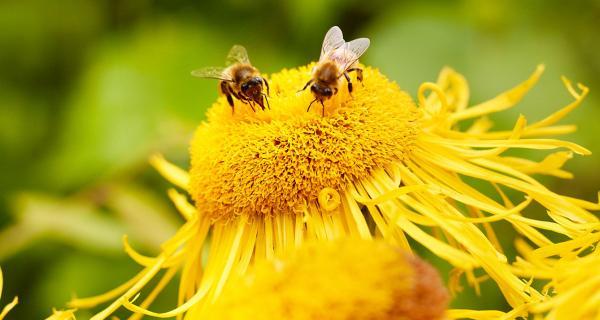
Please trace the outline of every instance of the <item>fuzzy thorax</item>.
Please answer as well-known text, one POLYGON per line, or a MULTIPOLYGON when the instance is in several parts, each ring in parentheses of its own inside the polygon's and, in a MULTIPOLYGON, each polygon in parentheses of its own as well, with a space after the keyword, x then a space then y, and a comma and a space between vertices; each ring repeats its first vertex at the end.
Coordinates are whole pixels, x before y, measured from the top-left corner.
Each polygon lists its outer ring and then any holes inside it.
POLYGON ((298 92, 310 78, 311 65, 300 68, 282 71, 271 76, 269 80, 271 87, 270 110, 253 112, 249 106, 236 101, 234 115, 224 98, 218 99, 207 114, 208 119, 197 128, 191 147, 191 177, 189 189, 200 211, 209 214, 216 220, 228 220, 235 216, 244 215, 250 216, 287 214, 302 211, 310 202, 319 203, 318 196, 326 187, 342 193, 348 183, 369 176, 373 169, 384 167, 392 162, 406 157, 415 141, 420 113, 409 96, 375 69, 365 68, 363 86, 353 76, 354 90, 350 96, 344 79, 337 95, 325 102, 325 116, 321 116, 323 106, 314 102, 309 113, 305 110, 314 98, 309 89, 298 92))

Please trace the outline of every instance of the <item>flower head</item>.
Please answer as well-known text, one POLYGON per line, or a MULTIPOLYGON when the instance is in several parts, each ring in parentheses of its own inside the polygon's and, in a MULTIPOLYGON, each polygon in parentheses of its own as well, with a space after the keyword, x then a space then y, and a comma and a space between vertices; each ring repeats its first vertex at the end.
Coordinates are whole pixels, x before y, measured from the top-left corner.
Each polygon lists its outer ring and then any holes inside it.
POLYGON ((321 117, 321 110, 305 111, 312 98, 310 92, 298 93, 297 84, 306 81, 311 65, 293 70, 286 70, 271 77, 273 95, 270 100, 271 112, 253 112, 244 106, 232 116, 230 108, 223 99, 219 100, 208 113, 208 121, 201 124, 197 130, 191 146, 190 192, 199 210, 208 214, 215 220, 231 220, 243 214, 250 217, 259 216, 296 215, 312 203, 319 206, 318 196, 326 188, 340 191, 353 182, 368 177, 371 172, 395 161, 407 158, 417 138, 419 111, 408 95, 374 69, 366 68, 364 72, 366 78, 364 88, 359 85, 352 99, 344 89, 335 96, 336 101, 326 104, 326 117, 321 117))
MULTIPOLYGON (((343 89, 325 104, 325 116, 318 108, 306 113, 311 97, 309 92, 297 93, 309 76, 310 66, 287 70, 270 76, 271 89, 270 110, 253 112, 242 104, 233 115, 224 98, 220 98, 208 112, 207 120, 198 127, 190 150, 192 163, 189 174, 158 156, 152 158, 153 165, 170 181, 188 192, 195 203, 190 205, 184 195, 172 190, 168 193, 186 221, 175 236, 165 243, 157 257, 143 256, 131 248, 125 239, 125 251, 145 269, 128 282, 104 295, 71 301, 72 307, 90 307, 106 301, 115 300, 93 319, 104 319, 122 305, 135 313, 133 320, 144 314, 162 317, 183 316, 193 320, 219 298, 231 276, 243 275, 255 262, 284 256, 308 241, 326 242, 344 238, 381 238, 410 252, 409 237, 453 266, 451 289, 457 290, 460 274, 476 289, 482 279, 475 274, 482 271, 495 282, 507 301, 514 309, 508 316, 524 315, 532 304, 545 300, 548 296, 530 286, 531 275, 509 262, 494 232, 493 222, 506 221, 535 247, 561 245, 552 241, 549 232, 574 240, 600 231, 600 221, 590 210, 600 210, 600 205, 554 193, 532 176, 542 174, 571 178, 561 166, 574 154, 589 154, 588 150, 578 145, 549 137, 574 131, 574 126, 555 124, 581 103, 589 89, 579 84, 579 92, 565 79, 565 84, 575 101, 545 118, 530 124, 521 115, 511 130, 493 130, 487 115, 513 107, 536 82, 544 69, 540 67, 523 83, 483 103, 469 107, 467 81, 452 69, 443 69, 437 82, 421 85, 416 106, 408 95, 374 69, 365 68, 364 86, 357 85, 352 97, 343 89), (180 269, 178 306, 170 311, 159 313, 148 310, 149 305, 180 269), (506 150, 515 149, 556 150, 540 162, 506 154, 506 150), (544 207, 548 214, 540 220, 529 216, 527 208, 533 201, 544 207), (162 276, 153 289, 138 303, 139 292, 162 271, 162 276), (472 184, 473 180, 483 181, 496 191, 492 194, 482 192, 472 184), (523 201, 514 205, 506 195, 507 191, 523 195, 523 201)), ((454 310, 450 316, 488 317, 499 313, 471 313, 454 310)))
POLYGON ((355 319, 381 319, 434 320, 443 318, 449 297, 436 270, 418 258, 407 254, 381 240, 373 241, 354 239, 347 239, 326 243, 310 242, 285 257, 260 261, 247 275, 232 279, 215 305, 207 310, 204 319, 221 319, 225 320, 246 319, 286 319, 295 320, 328 319, 334 320, 355 319))

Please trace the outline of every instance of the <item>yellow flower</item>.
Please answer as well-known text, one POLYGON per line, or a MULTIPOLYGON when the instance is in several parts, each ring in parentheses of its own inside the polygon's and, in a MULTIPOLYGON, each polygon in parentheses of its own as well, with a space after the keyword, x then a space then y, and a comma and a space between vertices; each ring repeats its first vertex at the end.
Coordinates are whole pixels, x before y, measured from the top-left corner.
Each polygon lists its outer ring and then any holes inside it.
MULTIPOLYGON (((3 308, 0 313, 0 320, 4 319, 7 314, 18 304, 18 297, 14 297, 12 301, 3 308)), ((0 269, 0 299, 2 295, 3 283, 3 274, 1 268, 0 269)))
POLYGON ((125 284, 101 296, 71 301, 71 307, 83 308, 114 300, 111 304, 92 319, 104 319, 122 306, 136 313, 131 319, 138 319, 143 314, 164 317, 177 316, 195 320, 203 309, 217 300, 231 276, 242 274, 256 261, 284 256, 308 240, 328 241, 348 237, 367 239, 381 238, 408 251, 410 237, 453 266, 451 289, 456 290, 461 273, 476 290, 483 279, 474 272, 481 270, 494 281, 514 310, 508 314, 492 311, 475 313, 464 310, 449 311, 452 317, 512 317, 524 314, 532 303, 546 299, 545 295, 530 286, 530 276, 510 264, 493 230, 492 223, 505 220, 536 247, 555 245, 548 236, 549 231, 573 239, 598 232, 600 221, 588 210, 598 210, 600 205, 555 193, 533 178, 534 173, 571 178, 562 166, 574 153, 585 155, 591 153, 579 145, 547 137, 574 131, 575 126, 555 124, 580 104, 589 90, 579 84, 580 93, 565 79, 565 84, 575 101, 542 120, 528 124, 522 115, 511 131, 491 130, 492 124, 487 115, 513 107, 537 81, 544 68, 540 66, 527 81, 487 101, 468 107, 469 90, 465 78, 450 69, 443 69, 436 83, 425 83, 419 88, 418 104, 376 70, 368 67, 364 71, 364 86, 358 84, 351 97, 345 88, 325 104, 325 117, 318 108, 306 111, 312 97, 310 92, 297 92, 308 79, 312 65, 275 73, 269 79, 271 86, 270 110, 254 112, 247 106, 238 104, 233 115, 225 99, 221 97, 208 112, 206 121, 199 126, 191 145, 191 169, 187 172, 156 156, 150 161, 167 179, 190 194, 195 206, 174 189, 168 194, 187 221, 155 257, 142 256, 131 248, 125 239, 125 251, 145 269, 125 284), (159 314, 146 309, 180 269, 178 307, 159 314), (556 150, 540 162, 505 154, 505 150, 515 149, 556 150), (532 201, 546 208, 547 216, 542 220, 527 217, 525 210, 532 201), (140 291, 164 269, 163 275, 152 290, 137 304, 140 291), (472 180, 480 180, 494 188, 496 194, 486 194, 473 186, 472 180), (522 194, 525 199, 514 206, 506 195, 506 191, 522 194))
POLYGON ((381 240, 372 241, 353 238, 324 243, 312 241, 305 244, 299 250, 280 258, 260 261, 246 276, 234 278, 225 288, 222 295, 213 307, 209 308, 200 319, 219 319, 223 320, 250 319, 282 319, 297 320, 328 319, 332 320, 361 319, 383 320, 388 319, 427 320, 443 319, 449 297, 436 270, 418 258, 407 254, 381 240))

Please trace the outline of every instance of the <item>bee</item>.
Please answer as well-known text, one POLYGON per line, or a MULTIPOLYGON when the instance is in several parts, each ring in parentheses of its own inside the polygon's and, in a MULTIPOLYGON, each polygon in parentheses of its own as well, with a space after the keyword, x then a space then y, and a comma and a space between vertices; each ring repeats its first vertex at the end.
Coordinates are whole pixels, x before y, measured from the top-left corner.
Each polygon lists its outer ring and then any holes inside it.
POLYGON ((344 76, 347 82, 347 87, 350 94, 353 92, 353 85, 348 72, 356 71, 358 81, 362 82, 363 78, 362 70, 358 66, 358 60, 364 53, 370 45, 370 40, 367 38, 361 38, 353 40, 349 42, 345 42, 341 29, 335 25, 327 31, 323 43, 320 58, 317 64, 312 71, 312 77, 300 91, 305 90, 310 84, 310 89, 315 98, 308 106, 307 113, 314 102, 319 101, 323 108, 323 117, 324 115, 324 101, 330 98, 338 92, 338 88, 342 76, 344 76))
POLYGON ((271 108, 268 103, 269 87, 267 80, 263 78, 255 67, 251 65, 246 49, 240 45, 234 45, 230 50, 227 57, 227 68, 215 67, 208 67, 192 71, 192 75, 201 78, 210 78, 220 80, 219 87, 221 94, 225 95, 229 104, 234 112, 234 97, 240 101, 249 105, 255 112, 254 104, 258 105, 265 111, 264 101, 266 101, 267 107, 271 108), (263 93, 263 83, 267 93, 263 93))

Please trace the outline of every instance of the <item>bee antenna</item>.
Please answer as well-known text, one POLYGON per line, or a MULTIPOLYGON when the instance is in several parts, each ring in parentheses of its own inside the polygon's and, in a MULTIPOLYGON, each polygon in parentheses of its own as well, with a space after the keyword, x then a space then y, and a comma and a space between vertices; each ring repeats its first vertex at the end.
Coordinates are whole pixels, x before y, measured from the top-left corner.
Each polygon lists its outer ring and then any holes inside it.
POLYGON ((307 109, 307 112, 309 112, 312 105, 312 104, 318 100, 316 97, 314 100, 312 100, 307 109))

